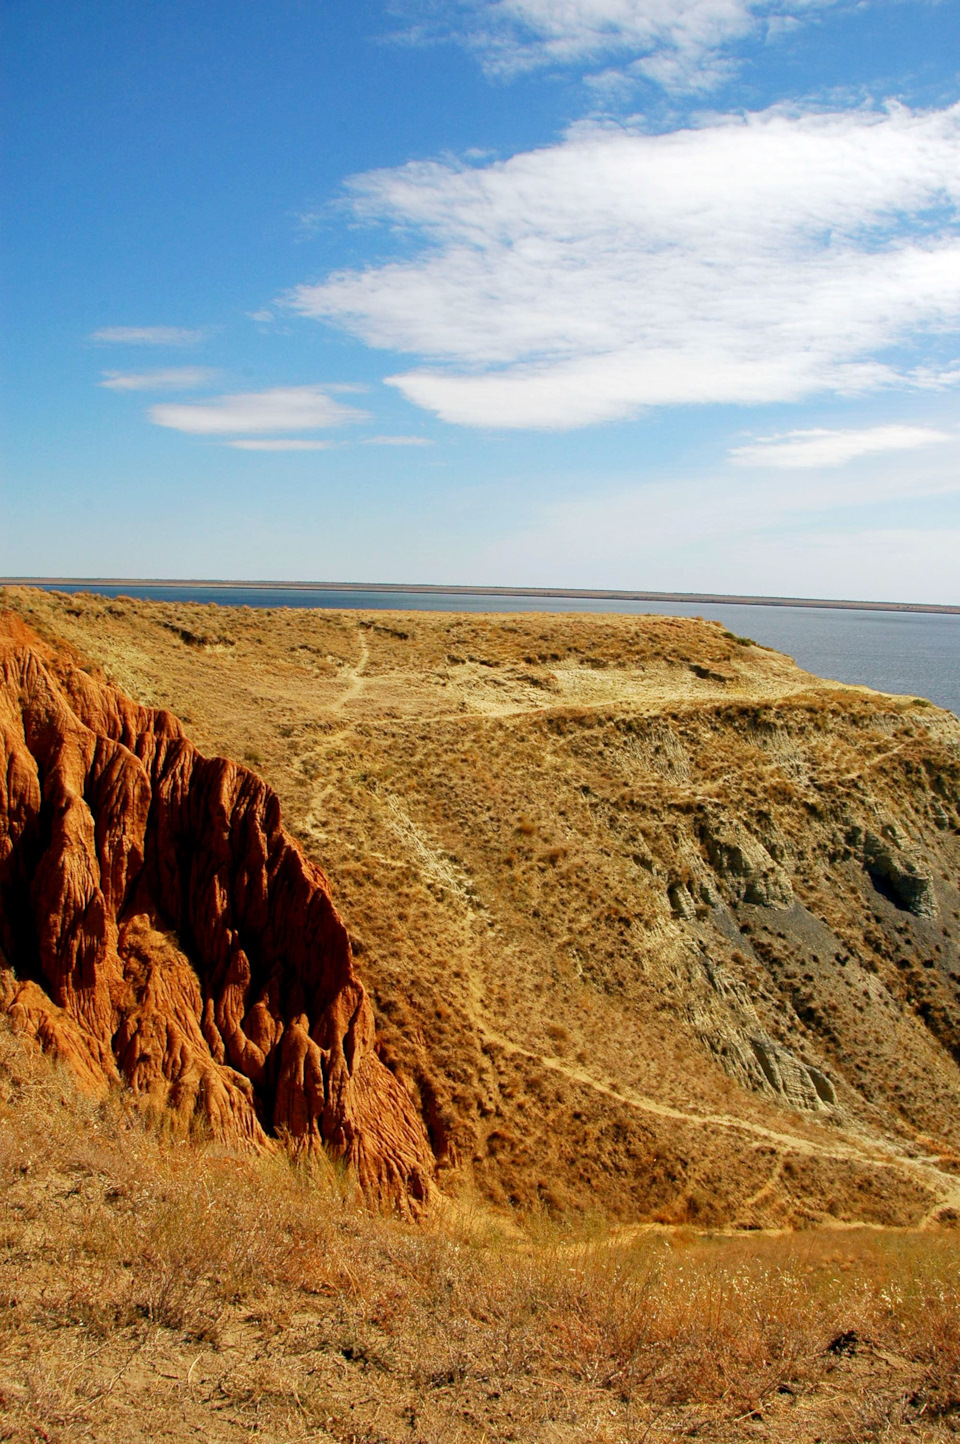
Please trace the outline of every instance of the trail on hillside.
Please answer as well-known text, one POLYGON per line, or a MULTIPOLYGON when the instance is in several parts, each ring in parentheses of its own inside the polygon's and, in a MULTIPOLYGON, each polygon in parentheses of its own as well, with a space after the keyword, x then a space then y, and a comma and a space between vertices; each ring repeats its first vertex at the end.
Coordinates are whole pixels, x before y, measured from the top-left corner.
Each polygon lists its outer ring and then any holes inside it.
MULTIPOLYGON (((877 1168, 896 1169, 914 1175, 929 1190, 939 1195, 938 1201, 925 1217, 920 1227, 945 1206, 960 1207, 960 1181, 939 1169, 933 1156, 914 1158, 897 1152, 890 1144, 877 1140, 830 1145, 797 1135, 780 1132, 757 1123, 727 1114, 704 1114, 683 1110, 650 1097, 616 1089, 556 1057, 531 1051, 494 1029, 478 1016, 477 1024, 486 1039, 509 1052, 528 1058, 548 1070, 559 1073, 580 1086, 589 1088, 631 1108, 663 1118, 699 1127, 730 1129, 749 1134, 782 1150, 837 1161, 852 1161, 877 1168)), ((756 1194, 744 1202, 744 1208, 753 1204, 772 1188, 775 1180, 772 1176, 756 1194)), ((777 1175, 782 1168, 783 1155, 781 1151, 774 1171, 777 1175)))

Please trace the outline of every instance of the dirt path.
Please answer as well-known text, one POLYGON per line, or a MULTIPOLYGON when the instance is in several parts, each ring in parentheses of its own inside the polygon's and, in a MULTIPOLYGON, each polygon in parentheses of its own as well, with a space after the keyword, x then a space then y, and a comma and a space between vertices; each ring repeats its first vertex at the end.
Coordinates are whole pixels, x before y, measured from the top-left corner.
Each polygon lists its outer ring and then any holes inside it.
POLYGON ((774 1173, 748 1203, 754 1203, 774 1186, 786 1151, 836 1161, 855 1162, 875 1168, 892 1169, 909 1175, 937 1200, 920 1223, 921 1228, 941 1209, 947 1206, 960 1208, 960 1180, 942 1171, 932 1157, 913 1158, 898 1152, 893 1146, 879 1141, 858 1140, 832 1145, 777 1130, 727 1114, 704 1114, 682 1110, 647 1096, 619 1090, 594 1078, 584 1070, 565 1063, 559 1058, 538 1054, 523 1047, 492 1028, 478 1015, 477 1025, 486 1038, 507 1051, 527 1058, 583 1087, 587 1087, 633 1109, 687 1125, 737 1130, 774 1145, 778 1151, 774 1173))
POLYGON ((342 670, 341 678, 346 680, 346 687, 334 704, 334 710, 342 713, 350 701, 357 697, 364 689, 367 683, 365 675, 370 656, 368 643, 361 629, 357 627, 359 656, 356 663, 342 670))

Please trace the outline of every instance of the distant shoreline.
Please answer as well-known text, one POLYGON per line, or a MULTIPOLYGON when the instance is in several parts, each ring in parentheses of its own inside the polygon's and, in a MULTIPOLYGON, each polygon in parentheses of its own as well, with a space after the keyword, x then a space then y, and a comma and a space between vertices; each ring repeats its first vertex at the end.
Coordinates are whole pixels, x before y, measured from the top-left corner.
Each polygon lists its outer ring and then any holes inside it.
POLYGON ((240 589, 253 591, 328 592, 478 596, 638 602, 648 601, 664 603, 734 605, 960 615, 960 605, 726 594, 557 588, 537 588, 387 583, 258 581, 186 578, 180 579, 84 577, 1 577, 1 586, 32 586, 44 589, 95 589, 102 587, 204 588, 212 591, 240 589))

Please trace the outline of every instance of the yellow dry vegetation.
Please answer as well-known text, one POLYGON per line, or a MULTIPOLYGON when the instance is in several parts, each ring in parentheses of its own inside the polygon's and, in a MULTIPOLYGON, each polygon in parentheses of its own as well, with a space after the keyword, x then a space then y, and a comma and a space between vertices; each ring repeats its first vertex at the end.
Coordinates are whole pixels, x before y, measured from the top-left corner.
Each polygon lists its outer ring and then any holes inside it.
POLYGON ((235 609, 6 589, 0 599, 52 640, 63 639, 139 701, 174 710, 202 751, 236 757, 258 770, 281 796, 286 824, 327 873, 376 1009, 382 1057, 418 1101, 429 1129, 442 1193, 462 1206, 632 1227, 643 1223, 758 1228, 840 1221, 902 1226, 950 1222, 960 1211, 960 723, 927 703, 816 680, 785 657, 731 635, 719 623, 651 616, 460 614, 235 609))
POLYGON ((138 1444, 159 1439, 234 1444, 253 1439, 375 1444, 629 1444, 684 1439, 834 1444, 955 1438, 960 1398, 960 1236, 949 1231, 918 1233, 861 1229, 725 1236, 653 1226, 624 1237, 603 1228, 571 1231, 539 1212, 512 1226, 452 1207, 416 1224, 363 1211, 347 1178, 315 1161, 309 1166, 169 1137, 151 1128, 120 1094, 95 1105, 77 1093, 75 1081, 4 1025, 0 1026, 0 1437, 15 1444, 138 1444))

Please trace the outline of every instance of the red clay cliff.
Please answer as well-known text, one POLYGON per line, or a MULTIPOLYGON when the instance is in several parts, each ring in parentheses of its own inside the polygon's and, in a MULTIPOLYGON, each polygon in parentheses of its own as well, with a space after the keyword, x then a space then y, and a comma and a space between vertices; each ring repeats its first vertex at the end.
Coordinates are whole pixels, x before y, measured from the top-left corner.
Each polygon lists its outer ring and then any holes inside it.
POLYGON ((374 1019, 325 877, 281 828, 279 800, 257 775, 230 760, 202 757, 170 712, 141 707, 46 644, 10 613, 0 618, 0 1008, 95 1087, 126 1081, 148 1107, 169 1112, 181 1126, 207 1125, 215 1135, 264 1147, 283 1137, 298 1151, 323 1147, 352 1164, 366 1190, 402 1201, 425 1196, 433 1163, 425 1131, 411 1098, 374 1053, 374 1019))

